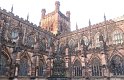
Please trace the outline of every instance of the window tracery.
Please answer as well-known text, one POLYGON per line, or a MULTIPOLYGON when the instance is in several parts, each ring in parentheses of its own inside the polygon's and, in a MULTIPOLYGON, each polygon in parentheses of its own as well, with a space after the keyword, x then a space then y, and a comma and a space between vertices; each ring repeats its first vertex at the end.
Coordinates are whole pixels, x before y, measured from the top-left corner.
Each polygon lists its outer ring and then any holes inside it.
POLYGON ((29 69, 28 59, 25 57, 24 57, 20 60, 19 71, 19 76, 28 76, 28 69, 29 71, 28 67, 29 69))
POLYGON ((83 69, 81 63, 77 60, 76 60, 73 65, 73 76, 78 77, 83 75, 83 69))
POLYGON ((85 45, 88 45, 89 43, 89 41, 87 37, 86 36, 82 36, 84 37, 80 40, 81 45, 82 43, 82 39, 84 41, 85 45))
POLYGON ((124 61, 120 56, 116 55, 114 56, 113 56, 110 62, 110 67, 111 71, 113 74, 114 75, 124 75, 124 61))
POLYGON ((76 42, 72 39, 71 39, 68 44, 69 46, 69 53, 73 53, 75 49, 76 42))
POLYGON ((113 40, 113 44, 116 44, 124 42, 123 41, 123 36, 122 38, 123 34, 122 36, 122 31, 118 30, 115 30, 113 33, 113 38, 112 36, 113 40))
POLYGON ((40 60, 38 68, 38 76, 43 76, 44 72, 44 65, 42 61, 40 60))
POLYGON ((92 61, 92 68, 91 66, 92 70, 92 76, 102 76, 102 72, 101 69, 102 71, 101 64, 97 58, 94 58, 92 61))
POLYGON ((11 33, 11 38, 14 39, 18 38, 19 34, 19 30, 17 29, 13 29, 11 33))
POLYGON ((95 45, 96 47, 100 47, 100 43, 99 38, 100 34, 101 33, 97 32, 94 38, 95 38, 95 45))

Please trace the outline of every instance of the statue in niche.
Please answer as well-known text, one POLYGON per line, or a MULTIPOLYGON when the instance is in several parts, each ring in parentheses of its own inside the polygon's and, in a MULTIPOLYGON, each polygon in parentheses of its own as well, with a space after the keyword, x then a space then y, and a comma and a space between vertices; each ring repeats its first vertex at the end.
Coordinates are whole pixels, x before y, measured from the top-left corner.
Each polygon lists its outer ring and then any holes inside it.
POLYGON ((46 42, 44 38, 42 41, 41 39, 40 46, 40 50, 42 51, 46 51, 46 42))

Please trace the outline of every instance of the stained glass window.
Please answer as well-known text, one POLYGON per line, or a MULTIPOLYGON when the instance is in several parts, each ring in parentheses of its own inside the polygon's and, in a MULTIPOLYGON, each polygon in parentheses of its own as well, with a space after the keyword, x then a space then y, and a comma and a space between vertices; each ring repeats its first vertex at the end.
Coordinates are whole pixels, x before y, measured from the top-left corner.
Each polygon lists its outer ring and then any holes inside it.
POLYGON ((92 76, 102 76, 101 67, 100 68, 101 65, 98 59, 96 57, 94 60, 93 58, 92 65, 92 76))
MULTIPOLYGON (((85 36, 83 36, 83 38, 85 45, 88 45, 89 42, 87 37, 85 36)), ((82 43, 82 38, 80 41, 81 45, 82 43)))
POLYGON ((13 39, 17 38, 18 36, 18 30, 16 28, 14 31, 13 29, 11 35, 13 39))
POLYGON ((119 30, 117 30, 113 32, 113 44, 116 44, 124 42, 123 41, 122 32, 119 30))
POLYGON ((112 71, 113 75, 124 75, 124 61, 121 57, 116 55, 117 56, 113 56, 111 60, 111 65, 110 63, 111 67, 110 66, 111 69, 111 73, 112 71))
POLYGON ((73 69, 73 76, 82 76, 83 72, 83 69, 80 62, 77 60, 74 62, 73 69))
POLYGON ((38 71, 38 76, 43 76, 43 66, 39 66, 38 71))
POLYGON ((43 64, 40 64, 38 68, 38 76, 43 76, 43 72, 44 74, 43 70, 44 70, 43 64))
POLYGON ((57 57, 56 57, 53 62, 52 75, 56 77, 62 77, 66 76, 66 72, 65 63, 62 59, 63 58, 57 57))
POLYGON ((19 72, 19 76, 27 76, 28 74, 28 70, 29 66, 28 63, 28 59, 24 58, 23 57, 20 61, 19 72))
POLYGON ((6 71, 7 58, 2 54, 0 52, 0 75, 5 75, 6 71))
POLYGON ((69 54, 72 54, 74 52, 76 43, 72 38, 68 43, 69 47, 69 54))

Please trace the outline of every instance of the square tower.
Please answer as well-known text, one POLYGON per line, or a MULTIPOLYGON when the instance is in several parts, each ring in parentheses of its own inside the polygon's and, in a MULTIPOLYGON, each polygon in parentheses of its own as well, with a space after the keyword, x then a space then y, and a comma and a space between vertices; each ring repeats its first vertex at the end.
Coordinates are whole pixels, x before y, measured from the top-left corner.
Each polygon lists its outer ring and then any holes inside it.
POLYGON ((70 30, 70 11, 67 11, 65 16, 60 10, 60 3, 61 2, 57 1, 55 3, 55 10, 53 12, 46 14, 46 10, 44 9, 43 8, 41 12, 41 16, 40 25, 39 26, 44 29, 51 32, 56 35, 56 34, 60 34, 65 32, 69 32, 70 30))

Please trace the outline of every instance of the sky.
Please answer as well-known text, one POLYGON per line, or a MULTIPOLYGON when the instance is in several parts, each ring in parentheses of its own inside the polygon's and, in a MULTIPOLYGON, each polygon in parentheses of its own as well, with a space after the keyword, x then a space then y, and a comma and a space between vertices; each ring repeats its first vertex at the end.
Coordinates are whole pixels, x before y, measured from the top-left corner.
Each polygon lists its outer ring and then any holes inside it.
POLYGON ((44 7, 46 10, 46 14, 52 12, 54 9, 55 11, 55 1, 60 1, 60 11, 65 14, 67 10, 71 12, 71 30, 75 30, 76 28, 76 22, 77 24, 79 29, 85 27, 87 27, 89 23, 89 18, 91 22, 91 24, 95 24, 104 21, 104 14, 106 15, 106 19, 108 20, 111 19, 124 15, 124 0, 0 0, 0 5, 1 9, 6 9, 8 12, 11 11, 12 4, 13 6, 13 13, 18 16, 23 18, 26 19, 28 14, 29 14, 29 21, 35 23, 33 24, 39 25, 39 22, 41 18, 41 11, 44 7))

